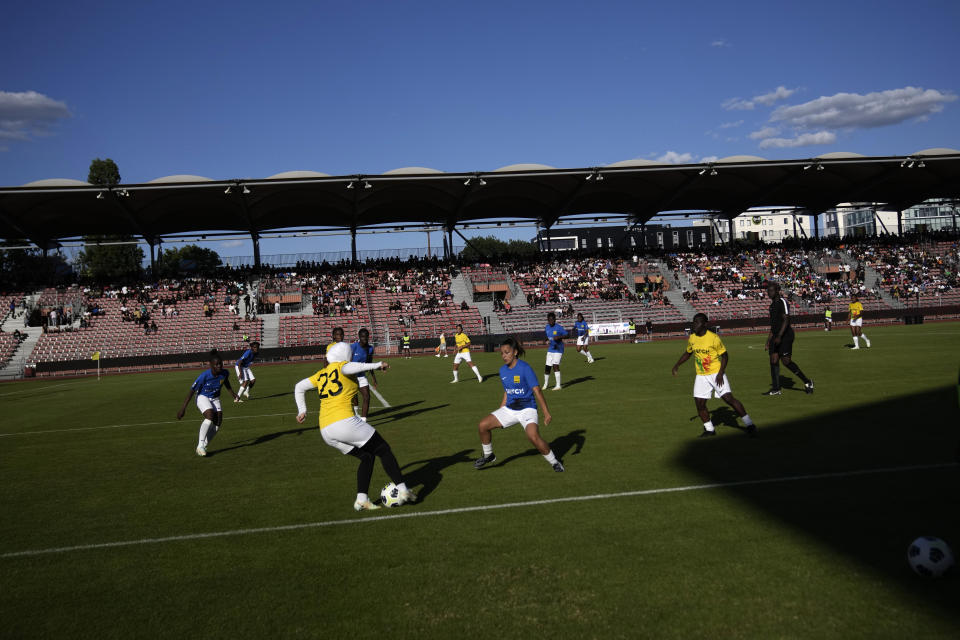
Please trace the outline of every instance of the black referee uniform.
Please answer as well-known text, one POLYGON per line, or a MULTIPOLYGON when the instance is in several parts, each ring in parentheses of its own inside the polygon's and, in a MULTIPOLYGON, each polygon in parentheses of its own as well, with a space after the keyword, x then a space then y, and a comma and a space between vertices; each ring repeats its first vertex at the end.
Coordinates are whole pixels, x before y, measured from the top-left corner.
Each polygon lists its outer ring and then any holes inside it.
POLYGON ((770 354, 771 389, 768 395, 777 395, 781 394, 780 379, 780 361, 804 383, 805 392, 813 393, 814 386, 812 381, 806 377, 800 368, 792 359, 795 333, 790 323, 790 311, 788 303, 782 294, 772 301, 769 309, 772 338, 769 346, 770 354), (787 326, 778 344, 773 343, 786 322, 787 326))

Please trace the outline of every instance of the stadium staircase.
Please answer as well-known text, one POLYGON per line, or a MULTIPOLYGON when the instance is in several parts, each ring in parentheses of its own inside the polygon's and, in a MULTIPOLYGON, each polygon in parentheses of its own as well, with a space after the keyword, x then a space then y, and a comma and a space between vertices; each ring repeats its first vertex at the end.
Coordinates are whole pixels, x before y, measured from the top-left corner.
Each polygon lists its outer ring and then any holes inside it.
POLYGON ((279 347, 279 331, 280 315, 276 314, 265 314, 261 316, 262 324, 262 331, 261 346, 265 348, 274 348, 279 347))
POLYGON ((8 314, 7 318, 0 327, 3 332, 0 342, 0 352, 9 354, 0 359, 0 379, 15 379, 23 376, 27 357, 31 354, 42 332, 42 327, 23 327, 23 317, 14 318, 8 314), (18 345, 11 335, 14 329, 27 334, 27 338, 18 345))
MULTIPOLYGON (((686 321, 692 321, 693 317, 696 313, 695 309, 688 301, 683 298, 681 288, 691 291, 695 289, 685 273, 681 271, 679 275, 681 287, 673 286, 665 287, 663 294, 686 321)), ((660 273, 664 277, 664 282, 669 283, 671 271, 667 265, 661 260, 656 260, 655 263, 660 273)))
MULTIPOLYGON (((880 283, 880 277, 877 271, 872 267, 868 265, 864 265, 864 282, 868 288, 875 288, 881 299, 886 306, 893 309, 899 309, 906 308, 904 304, 889 293, 880 283)), ((857 259, 849 253, 845 251, 838 251, 839 255, 844 263, 850 266, 851 271, 855 271, 859 263, 857 259)))
POLYGON ((454 304, 459 306, 464 300, 469 305, 475 306, 479 314, 486 324, 487 332, 493 334, 497 334, 506 333, 503 325, 495 310, 493 301, 484 301, 474 302, 470 284, 462 272, 455 277, 451 279, 450 290, 453 295, 454 304))

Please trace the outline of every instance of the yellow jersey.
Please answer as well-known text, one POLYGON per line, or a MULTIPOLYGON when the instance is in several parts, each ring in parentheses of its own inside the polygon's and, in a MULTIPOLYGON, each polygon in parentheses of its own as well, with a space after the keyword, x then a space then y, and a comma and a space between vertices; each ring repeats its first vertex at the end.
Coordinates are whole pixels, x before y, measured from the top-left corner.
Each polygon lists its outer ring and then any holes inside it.
POLYGON ((456 347, 457 351, 461 353, 469 352, 470 340, 465 333, 458 333, 455 335, 456 347))
POLYGON ((721 367, 720 356, 726 352, 725 346, 717 335, 709 330, 702 336, 691 334, 685 351, 694 355, 697 375, 709 375, 718 373, 721 367))
POLYGON ((343 373, 342 368, 347 362, 337 362, 329 365, 308 378, 313 387, 317 388, 321 402, 319 417, 319 425, 321 429, 335 422, 354 416, 352 405, 352 400, 358 393, 359 386, 356 379, 343 373))
POLYGON ((863 304, 859 302, 850 303, 849 306, 850 319, 854 320, 862 316, 863 308, 863 304))

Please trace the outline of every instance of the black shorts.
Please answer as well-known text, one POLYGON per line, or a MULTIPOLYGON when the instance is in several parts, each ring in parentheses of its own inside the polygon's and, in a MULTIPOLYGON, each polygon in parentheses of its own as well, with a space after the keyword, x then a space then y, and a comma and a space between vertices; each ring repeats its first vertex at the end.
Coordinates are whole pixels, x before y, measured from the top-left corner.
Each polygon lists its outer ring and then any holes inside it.
POLYGON ((792 354, 794 339, 794 331, 790 328, 783 336, 779 344, 776 348, 772 348, 771 351, 777 353, 780 357, 791 356, 792 354))

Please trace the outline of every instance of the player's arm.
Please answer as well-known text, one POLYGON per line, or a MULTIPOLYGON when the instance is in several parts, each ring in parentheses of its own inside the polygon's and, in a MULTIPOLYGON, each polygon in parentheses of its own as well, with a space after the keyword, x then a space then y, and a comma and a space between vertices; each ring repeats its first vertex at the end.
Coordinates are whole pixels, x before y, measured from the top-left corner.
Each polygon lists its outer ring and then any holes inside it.
POLYGON ((725 374, 725 370, 728 364, 729 359, 727 352, 723 352, 720 356, 720 368, 716 376, 715 380, 718 385, 722 385, 725 374))
POLYGON ((233 389, 230 383, 230 382, 229 374, 224 380, 224 386, 228 389, 235 400, 239 398, 237 394, 233 389))
POLYGON ((371 372, 377 370, 386 370, 390 367, 387 362, 383 361, 382 362, 368 363, 363 363, 351 362, 344 364, 341 370, 344 375, 356 375, 360 373, 371 372))
POLYGON ((685 350, 679 359, 678 359, 677 363, 673 366, 672 371, 672 375, 675 376, 678 374, 678 370, 680 366, 688 360, 691 356, 691 352, 685 350))
POLYGON ((307 408, 305 398, 305 394, 309 389, 317 387, 317 375, 315 375, 304 379, 298 382, 294 390, 296 403, 298 411, 296 419, 298 423, 302 424, 306 416, 307 408))
POLYGON ((188 394, 181 408, 177 414, 177 419, 181 420, 185 414, 186 408, 193 397, 195 392, 194 386, 191 386, 189 390, 188 394))
POLYGON ((774 340, 774 344, 778 344, 781 342, 782 338, 786 331, 790 326, 790 314, 785 312, 784 319, 779 331, 774 340))
POLYGON ((536 386, 532 389, 538 405, 543 413, 544 417, 544 426, 548 426, 552 420, 552 416, 549 411, 545 398, 540 387, 541 386, 536 386))

